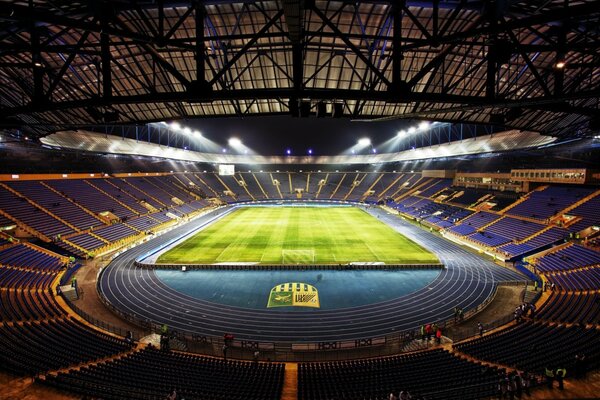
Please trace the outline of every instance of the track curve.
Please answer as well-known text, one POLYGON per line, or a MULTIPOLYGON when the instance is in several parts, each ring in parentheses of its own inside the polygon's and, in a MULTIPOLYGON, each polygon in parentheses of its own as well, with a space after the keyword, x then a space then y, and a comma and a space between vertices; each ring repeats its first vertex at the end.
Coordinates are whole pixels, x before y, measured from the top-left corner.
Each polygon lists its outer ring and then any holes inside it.
POLYGON ((334 310, 284 311, 273 309, 258 310, 224 305, 198 299, 178 292, 163 283, 151 269, 144 269, 135 267, 135 259, 164 243, 202 225, 224 210, 218 210, 199 218, 125 252, 113 259, 99 277, 98 288, 105 300, 122 312, 135 315, 139 319, 168 324, 172 328, 208 336, 222 336, 224 332, 233 333, 237 338, 261 341, 294 342, 311 342, 349 340, 382 336, 392 333, 415 328, 424 323, 452 318, 452 307, 458 306, 468 310, 484 302, 493 292, 498 282, 509 280, 526 280, 522 275, 494 264, 436 235, 432 234, 380 209, 376 208, 368 211, 395 229, 436 254, 446 267, 435 280, 423 288, 408 295, 369 305, 334 310))

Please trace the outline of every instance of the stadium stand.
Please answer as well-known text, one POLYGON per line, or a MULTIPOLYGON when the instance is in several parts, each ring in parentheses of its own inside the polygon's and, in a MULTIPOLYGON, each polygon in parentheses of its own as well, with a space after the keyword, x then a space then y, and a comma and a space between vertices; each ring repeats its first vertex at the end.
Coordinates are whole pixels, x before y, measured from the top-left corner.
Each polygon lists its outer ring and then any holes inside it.
POLYGON ((86 229, 103 224, 103 222, 96 218, 88 211, 76 205, 56 192, 41 181, 21 181, 17 182, 9 182, 10 187, 37 204, 63 221, 80 230, 86 229))
POLYGON ((526 200, 516 205, 506 212, 509 214, 537 219, 543 221, 558 214, 563 210, 592 193, 595 189, 587 188, 570 187, 556 186, 551 186, 538 191, 534 191, 530 193, 526 200))
POLYGON ((539 258, 534 258, 533 262, 539 271, 544 272, 553 272, 562 271, 600 264, 600 253, 591 249, 575 244, 568 244, 566 246, 554 251, 548 253, 539 258))
POLYGON ((583 292, 582 293, 553 291, 537 314, 537 318, 549 321, 554 321, 562 323, 575 323, 594 324, 596 325, 600 323, 600 294, 592 292, 583 292))
POLYGON ((298 381, 298 400, 334 399, 358 400, 369 399, 388 399, 391 392, 397 395, 401 390, 409 391, 414 398, 421 396, 431 399, 460 399, 483 398, 494 394, 498 376, 498 370, 457 357, 444 350, 435 350, 385 358, 351 361, 299 364, 298 381), (441 372, 432 374, 432 370, 441 372))
POLYGON ((26 322, 14 324, 3 322, 0 328, 0 356, 2 360, 0 366, 3 370, 19 375, 31 375, 51 370, 64 368, 86 361, 96 360, 125 351, 130 347, 126 342, 107 335, 91 331, 75 320, 68 318, 67 319, 45 320, 37 322, 26 322))
POLYGON ((231 361, 172 352, 165 352, 154 349, 146 349, 116 360, 55 375, 48 375, 45 382, 50 385, 86 396, 101 397, 105 399, 137 399, 164 398, 175 389, 180 397, 187 399, 198 399, 265 400, 276 400, 280 398, 283 382, 284 364, 260 363, 255 365, 249 362, 231 361))
POLYGON ((546 367, 553 368, 562 367, 572 371, 576 353, 585 353, 591 368, 596 368, 600 362, 600 330, 593 328, 582 328, 578 326, 569 327, 538 322, 526 322, 492 334, 464 343, 453 345, 456 349, 477 358, 517 368, 521 370, 537 373, 541 375, 546 367))
POLYGON ((17 244, 0 251, 0 265, 3 265, 20 268, 27 268, 44 271, 56 271, 64 267, 64 262, 58 257, 53 256, 24 244, 17 244))
POLYGON ((18 196, 5 187, 0 186, 0 208, 5 213, 23 225, 31 228, 32 232, 42 234, 44 239, 51 240, 55 238, 59 235, 63 235, 76 232, 75 230, 67 225, 63 222, 48 214, 40 208, 35 206, 28 202, 26 198, 18 196))
MULTIPOLYGON (((115 196, 121 196, 121 193, 115 193, 115 187, 102 185, 105 181, 101 179, 96 179, 90 181, 80 180, 72 179, 74 180, 52 180, 46 181, 46 184, 77 203, 91 211, 97 214, 108 211, 120 218, 129 217, 137 215, 135 210, 122 204, 115 198, 110 196, 107 191, 111 191, 115 196), (106 191, 101 191, 91 184, 97 185, 100 187, 105 187, 106 191)), ((143 212, 146 210, 138 210, 138 212, 143 212)))

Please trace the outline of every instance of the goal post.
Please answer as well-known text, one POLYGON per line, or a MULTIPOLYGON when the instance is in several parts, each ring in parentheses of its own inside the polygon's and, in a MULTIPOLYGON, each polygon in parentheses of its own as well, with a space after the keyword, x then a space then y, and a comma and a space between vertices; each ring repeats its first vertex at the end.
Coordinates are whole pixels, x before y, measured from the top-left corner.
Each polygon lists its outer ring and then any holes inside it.
POLYGON ((315 253, 314 249, 282 249, 282 264, 315 264, 315 253))

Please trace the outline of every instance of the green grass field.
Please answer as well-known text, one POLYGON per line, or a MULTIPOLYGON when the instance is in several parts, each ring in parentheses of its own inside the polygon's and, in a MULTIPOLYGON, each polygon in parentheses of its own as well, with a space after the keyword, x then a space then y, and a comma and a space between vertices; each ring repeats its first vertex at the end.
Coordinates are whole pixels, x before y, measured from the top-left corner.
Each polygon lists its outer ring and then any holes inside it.
POLYGON ((364 211, 354 207, 250 207, 238 209, 161 255, 158 260, 159 263, 174 263, 203 264, 238 262, 252 262, 264 264, 342 264, 352 262, 383 262, 387 264, 430 263, 440 262, 433 254, 364 211))

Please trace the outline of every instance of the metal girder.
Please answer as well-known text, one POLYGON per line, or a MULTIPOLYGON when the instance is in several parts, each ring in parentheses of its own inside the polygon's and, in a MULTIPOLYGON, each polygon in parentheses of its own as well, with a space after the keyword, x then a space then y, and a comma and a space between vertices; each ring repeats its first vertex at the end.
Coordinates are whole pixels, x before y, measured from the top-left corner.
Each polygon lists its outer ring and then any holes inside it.
POLYGON ((323 14, 323 12, 315 7, 311 10, 338 36, 356 55, 382 82, 384 82, 386 86, 390 87, 390 82, 377 67, 373 65, 371 61, 365 56, 359 48, 346 37, 332 21, 323 14))
POLYGON ((233 65, 244 55, 246 51, 252 47, 261 36, 262 33, 266 32, 280 19, 283 14, 283 10, 279 10, 259 31, 256 35, 243 46, 243 48, 234 55, 221 70, 217 72, 210 82, 211 85, 217 81, 230 70, 233 65))

